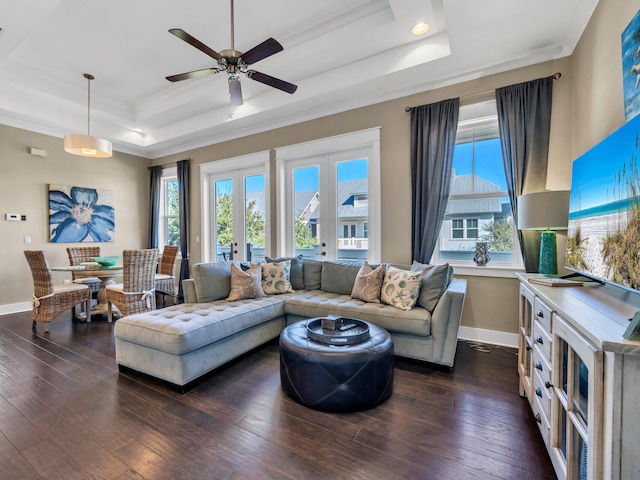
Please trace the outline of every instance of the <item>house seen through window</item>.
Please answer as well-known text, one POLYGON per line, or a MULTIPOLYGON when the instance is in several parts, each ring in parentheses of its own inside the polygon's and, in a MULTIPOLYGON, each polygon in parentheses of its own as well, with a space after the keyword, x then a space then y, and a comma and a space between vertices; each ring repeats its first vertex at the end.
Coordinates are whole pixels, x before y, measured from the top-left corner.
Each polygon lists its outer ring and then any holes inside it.
POLYGON ((469 112, 464 112, 465 106, 461 107, 460 119, 457 133, 449 198, 434 257, 436 261, 473 265, 476 242, 486 242, 489 248, 490 264, 515 265, 520 257, 514 258, 514 245, 517 241, 507 190, 495 106, 495 101, 491 101, 481 117, 469 118, 469 112))

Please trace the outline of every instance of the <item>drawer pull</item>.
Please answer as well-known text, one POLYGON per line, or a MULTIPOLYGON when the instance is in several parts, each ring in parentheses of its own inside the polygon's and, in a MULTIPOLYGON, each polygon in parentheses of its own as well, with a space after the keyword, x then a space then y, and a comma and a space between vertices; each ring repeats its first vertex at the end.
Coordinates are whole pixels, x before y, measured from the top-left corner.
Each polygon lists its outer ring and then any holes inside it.
POLYGON ((542 396, 542 392, 540 388, 538 387, 537 389, 536 387, 535 394, 541 398, 542 396))
POLYGON ((548 381, 545 382, 545 387, 548 389, 553 387, 553 385, 548 381))
POLYGON ((544 341, 543 343, 543 338, 541 336, 537 336, 539 337, 536 337, 536 342, 542 345, 543 345, 544 341))
POLYGON ((528 344, 527 343, 525 347, 527 351, 530 351, 532 349, 531 345, 528 344))
POLYGON ((538 413, 535 415, 535 419, 538 423, 542 423, 542 419, 541 418, 540 413, 538 413))
POLYGON ((542 310, 538 310, 536 314, 536 316, 540 318, 544 318, 544 314, 542 310))
POLYGON ((537 363, 536 361, 535 368, 541 371, 543 370, 543 367, 541 362, 539 360, 537 363))

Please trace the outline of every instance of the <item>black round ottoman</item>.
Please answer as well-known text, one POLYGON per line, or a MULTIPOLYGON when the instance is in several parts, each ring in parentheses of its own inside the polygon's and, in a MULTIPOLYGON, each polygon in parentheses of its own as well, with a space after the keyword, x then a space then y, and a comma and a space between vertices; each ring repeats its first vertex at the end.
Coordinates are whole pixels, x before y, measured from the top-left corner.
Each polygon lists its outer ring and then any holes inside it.
POLYGON ((327 345, 307 338, 307 324, 311 319, 297 322, 285 328, 280 335, 280 372, 282 388, 291 398, 308 407, 329 412, 351 412, 372 408, 388 398, 392 394, 393 382, 394 347, 390 334, 385 330, 368 322, 370 338, 363 342, 351 345, 327 345))

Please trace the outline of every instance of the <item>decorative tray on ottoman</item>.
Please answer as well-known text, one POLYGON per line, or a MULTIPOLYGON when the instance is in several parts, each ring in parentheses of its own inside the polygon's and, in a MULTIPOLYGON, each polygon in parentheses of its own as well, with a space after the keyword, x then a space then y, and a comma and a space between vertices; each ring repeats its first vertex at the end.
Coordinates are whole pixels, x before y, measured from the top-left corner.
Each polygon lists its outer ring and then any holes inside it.
POLYGON ((329 316, 310 320, 307 324, 307 334, 308 338, 321 343, 332 345, 350 345, 359 343, 370 339, 369 327, 364 321, 356 319, 336 316, 329 316))

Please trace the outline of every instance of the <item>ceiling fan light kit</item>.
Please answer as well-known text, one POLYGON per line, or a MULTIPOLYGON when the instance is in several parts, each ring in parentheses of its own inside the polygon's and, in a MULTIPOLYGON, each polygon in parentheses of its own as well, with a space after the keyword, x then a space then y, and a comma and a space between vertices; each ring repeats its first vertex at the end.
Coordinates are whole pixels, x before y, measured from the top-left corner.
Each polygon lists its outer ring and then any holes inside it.
POLYGON ((78 134, 72 135, 65 135, 64 140, 64 148, 66 152, 76 155, 99 158, 108 158, 112 156, 112 145, 110 141, 96 137, 90 136, 90 82, 94 79, 93 75, 86 73, 82 75, 87 79, 88 83, 87 124, 87 135, 82 135, 78 134))
POLYGON ((178 28, 170 29, 169 32, 198 49, 217 61, 217 67, 208 68, 166 77, 169 81, 173 82, 206 76, 223 72, 227 73, 228 77, 230 104, 236 106, 243 104, 242 94, 239 74, 243 73, 249 78, 287 93, 292 94, 297 90, 297 86, 293 84, 266 74, 248 69, 250 65, 270 56, 283 50, 282 45, 273 38, 268 39, 244 53, 235 50, 234 41, 234 0, 230 0, 231 6, 231 49, 223 50, 218 53, 183 30, 178 28))

